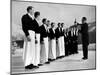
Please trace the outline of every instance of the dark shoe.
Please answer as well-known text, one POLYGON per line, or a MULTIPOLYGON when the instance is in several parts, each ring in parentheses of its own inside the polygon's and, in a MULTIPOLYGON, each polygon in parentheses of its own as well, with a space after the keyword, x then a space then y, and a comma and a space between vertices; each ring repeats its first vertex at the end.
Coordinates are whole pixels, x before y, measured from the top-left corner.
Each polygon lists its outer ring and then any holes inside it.
POLYGON ((58 59, 62 58, 62 56, 59 56, 58 59))
POLYGON ((60 56, 59 58, 64 58, 64 56, 60 56))
POLYGON ((55 59, 51 59, 51 61, 55 61, 55 59))
POLYGON ((30 64, 30 66, 32 69, 35 68, 39 68, 39 67, 32 64, 30 64))
POLYGON ((38 64, 38 66, 42 66, 44 64, 38 64))
POLYGON ((51 59, 49 60, 50 62, 55 60, 56 59, 51 59))
POLYGON ((25 69, 32 69, 32 66, 28 65, 29 66, 25 66, 25 69))
POLYGON ((33 66, 33 68, 39 68, 39 66, 33 66))
POLYGON ((35 65, 31 64, 28 66, 32 67, 35 65))
POLYGON ((63 54, 62 58, 66 57, 64 56, 63 54))
POLYGON ((81 59, 85 60, 89 59, 84 57, 81 59))
POLYGON ((53 59, 48 59, 48 61, 51 61, 53 59))
POLYGON ((45 64, 50 64, 49 60, 48 62, 45 62, 45 64))
POLYGON ((57 59, 61 58, 59 57, 55 58, 57 59))
POLYGON ((29 69, 29 66, 25 66, 25 69, 29 69))

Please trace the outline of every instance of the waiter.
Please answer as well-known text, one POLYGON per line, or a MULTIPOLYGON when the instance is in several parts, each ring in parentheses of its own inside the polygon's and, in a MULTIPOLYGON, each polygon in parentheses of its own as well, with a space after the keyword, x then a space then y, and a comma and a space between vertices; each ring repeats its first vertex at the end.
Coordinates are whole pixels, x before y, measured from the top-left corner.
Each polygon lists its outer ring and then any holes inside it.
POLYGON ((33 23, 35 27, 35 40, 36 38, 35 43, 35 65, 38 66, 39 66, 40 62, 40 29, 39 25, 40 21, 40 12, 36 11, 34 14, 34 18, 35 17, 33 21, 33 23))
POLYGON ((76 50, 73 52, 77 54, 78 52, 78 30, 75 26, 74 29, 74 49, 76 50))
POLYGON ((51 53, 50 57, 51 55, 50 59, 52 60, 55 60, 56 58, 56 41, 55 28, 54 29, 55 23, 53 21, 51 24, 51 28, 49 30, 50 34, 49 32, 50 40, 50 44, 51 48, 50 46, 51 53))
POLYGON ((45 53, 41 56, 43 56, 43 62, 44 60, 45 64, 49 64, 50 62, 48 60, 49 49, 48 36, 47 21, 47 19, 45 18, 43 18, 42 23, 43 23, 40 27, 41 39, 42 44, 43 42, 43 46, 42 53, 45 53))
POLYGON ((68 53, 69 55, 73 53, 71 51, 72 47, 72 42, 71 38, 72 40, 71 33, 71 28, 69 28, 68 35, 68 53))
POLYGON ((83 51, 83 58, 81 59, 85 60, 88 59, 88 50, 89 40, 88 29, 87 18, 86 17, 82 17, 82 21, 81 28, 82 39, 83 51))
POLYGON ((61 49, 62 56, 65 56, 65 49, 64 36, 64 30, 63 26, 64 28, 64 23, 61 23, 61 45, 62 49, 61 47, 62 51, 61 49))
POLYGON ((68 51, 69 53, 68 48, 68 29, 66 29, 65 37, 64 41, 65 39, 65 56, 68 56, 68 51))
POLYGON ((57 58, 61 58, 62 54, 61 53, 61 25, 60 24, 62 23, 58 23, 58 26, 55 31, 56 33, 56 43, 57 41, 56 50, 56 54, 57 58))
POLYGON ((48 39, 48 45, 49 49, 48 53, 49 51, 48 56, 48 60, 51 61, 53 60, 51 59, 52 57, 51 45, 50 34, 50 30, 48 30, 52 27, 51 26, 50 20, 47 20, 47 24, 46 22, 47 27, 48 39))
POLYGON ((74 25, 75 25, 74 30, 74 53, 76 53, 77 55, 78 51, 78 31, 76 19, 75 18, 74 25))
POLYGON ((77 27, 76 28, 76 53, 78 53, 78 35, 79 35, 78 31, 79 31, 77 27))
POLYGON ((33 14, 34 16, 34 8, 32 6, 28 6, 27 9, 27 14, 23 15, 21 21, 22 19, 22 28, 26 36, 26 42, 25 49, 23 53, 24 57, 23 55, 24 58, 24 62, 25 68, 26 69, 38 68, 35 64, 35 30, 34 19, 33 14))

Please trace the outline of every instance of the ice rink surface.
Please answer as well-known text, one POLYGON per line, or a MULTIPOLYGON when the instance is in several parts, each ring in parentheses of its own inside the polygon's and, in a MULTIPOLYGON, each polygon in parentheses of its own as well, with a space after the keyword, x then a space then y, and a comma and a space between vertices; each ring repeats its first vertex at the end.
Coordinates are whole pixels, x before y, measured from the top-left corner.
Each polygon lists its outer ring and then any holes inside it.
POLYGON ((83 56, 82 50, 80 50, 78 54, 76 54, 64 57, 65 58, 58 59, 54 61, 49 64, 44 64, 44 65, 39 67, 38 69, 26 70, 24 68, 24 63, 22 59, 22 56, 20 55, 14 55, 12 56, 11 67, 12 74, 25 73, 31 73, 46 72, 50 72, 54 71, 52 72, 57 71, 67 71, 78 70, 91 69, 95 69, 96 67, 96 51, 94 50, 89 50, 88 60, 83 60, 81 59, 83 56))

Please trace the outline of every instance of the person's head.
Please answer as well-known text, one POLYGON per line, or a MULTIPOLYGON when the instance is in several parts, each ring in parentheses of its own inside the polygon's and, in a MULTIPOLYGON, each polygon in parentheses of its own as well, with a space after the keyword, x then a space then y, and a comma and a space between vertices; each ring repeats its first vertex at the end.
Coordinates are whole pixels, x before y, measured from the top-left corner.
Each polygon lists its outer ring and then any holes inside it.
POLYGON ((27 12, 31 14, 32 16, 34 13, 34 8, 32 6, 28 6, 27 8, 27 12))
POLYGON ((34 17, 39 20, 40 18, 40 12, 36 11, 34 14, 34 17))
POLYGON ((42 21, 43 24, 46 24, 47 19, 45 18, 43 18, 42 21))
POLYGON ((82 24, 85 23, 86 23, 87 19, 86 17, 82 17, 82 24))
POLYGON ((52 29, 53 27, 54 29, 55 24, 53 21, 51 24, 52 29))
POLYGON ((58 27, 61 27, 60 24, 61 23, 58 23, 58 27))
POLYGON ((76 30, 76 27, 73 27, 73 30, 76 30))
POLYGON ((64 24, 65 23, 61 23, 61 27, 63 28, 64 24))
POLYGON ((51 25, 50 24, 50 20, 47 20, 47 26, 51 25))

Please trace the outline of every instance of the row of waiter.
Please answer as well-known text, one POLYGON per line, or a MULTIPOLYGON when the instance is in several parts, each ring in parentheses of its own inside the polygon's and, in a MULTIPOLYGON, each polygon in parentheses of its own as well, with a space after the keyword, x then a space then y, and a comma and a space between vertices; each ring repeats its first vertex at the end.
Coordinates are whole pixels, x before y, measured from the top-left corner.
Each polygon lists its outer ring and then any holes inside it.
POLYGON ((66 38, 64 38, 65 44, 65 55, 68 56, 66 55, 77 54, 78 52, 78 38, 79 32, 78 34, 78 29, 75 25, 74 27, 68 29, 66 32, 64 37, 66 38))
POLYGON ((68 31, 67 32, 64 28, 64 23, 58 23, 58 27, 56 29, 55 27, 55 23, 53 22, 51 22, 45 18, 42 19, 42 25, 39 25, 40 17, 40 12, 36 11, 37 12, 33 12, 34 10, 35 9, 31 6, 30 5, 27 9, 27 14, 23 15, 21 20, 22 22, 22 27, 23 31, 25 34, 26 38, 24 44, 23 59, 25 67, 25 69, 27 69, 40 68, 38 67, 44 64, 48 64, 51 62, 49 61, 54 61, 56 59, 61 58, 67 55, 71 54, 78 53, 77 50, 77 37, 75 33, 74 31, 78 30, 76 29, 75 28, 68 31), (33 16, 34 14, 34 18, 33 16), (76 38, 74 37, 76 36, 76 38))

